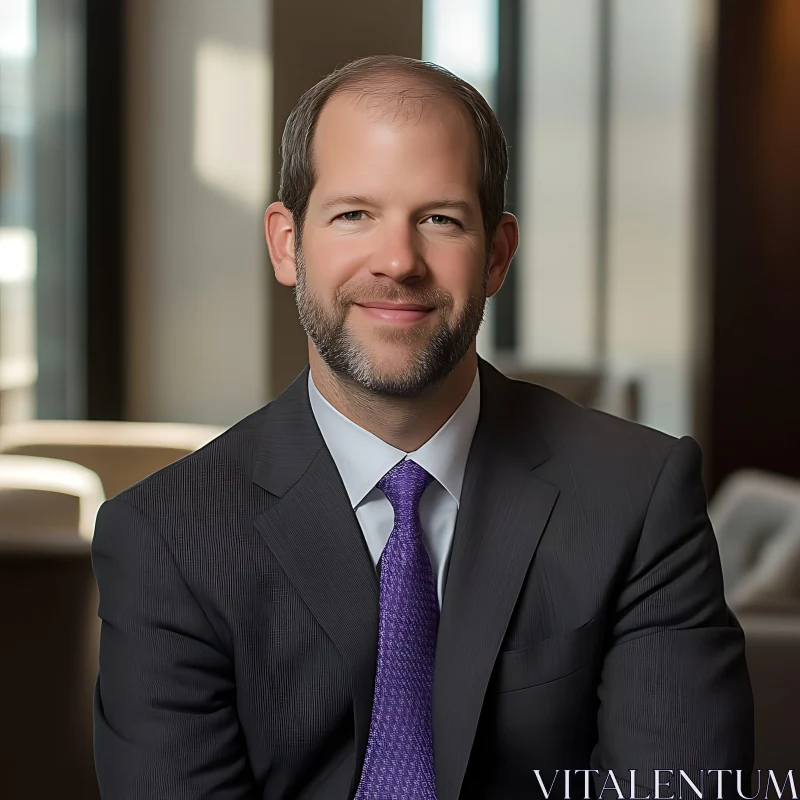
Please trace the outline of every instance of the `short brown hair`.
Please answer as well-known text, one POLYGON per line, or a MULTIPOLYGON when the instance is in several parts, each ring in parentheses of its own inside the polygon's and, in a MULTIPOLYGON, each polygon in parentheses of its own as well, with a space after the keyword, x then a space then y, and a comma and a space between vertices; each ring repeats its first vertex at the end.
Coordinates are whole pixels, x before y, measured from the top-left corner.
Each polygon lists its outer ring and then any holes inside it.
POLYGON ((505 137, 490 106, 474 87, 436 64, 393 55, 381 55, 354 60, 335 70, 304 93, 289 116, 283 134, 281 148, 282 160, 278 198, 292 214, 297 229, 295 238, 299 244, 310 195, 317 178, 313 161, 313 138, 319 116, 326 102, 337 93, 361 88, 365 94, 370 94, 369 80, 398 74, 417 79, 443 95, 462 101, 472 119, 478 136, 481 166, 478 191, 488 251, 504 210, 508 167, 508 157, 505 137))

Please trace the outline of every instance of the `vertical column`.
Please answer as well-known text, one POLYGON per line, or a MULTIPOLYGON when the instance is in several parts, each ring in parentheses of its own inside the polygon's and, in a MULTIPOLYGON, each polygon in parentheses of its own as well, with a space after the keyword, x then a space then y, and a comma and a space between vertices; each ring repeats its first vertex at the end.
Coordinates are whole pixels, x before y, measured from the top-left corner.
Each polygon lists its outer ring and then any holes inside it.
POLYGON ((261 230, 268 195, 266 184, 272 168, 270 89, 270 4, 264 0, 137 0, 127 3, 127 173, 126 177, 127 305, 127 416, 131 419, 230 424, 266 402, 270 338, 267 286, 269 266, 261 230))
POLYGON ((561 0, 534 0, 523 5, 522 93, 520 117, 521 178, 519 182, 521 238, 520 255, 516 260, 519 291, 518 308, 521 337, 518 349, 519 358, 528 364, 574 367, 593 367, 596 356, 596 286, 597 74, 599 35, 599 5, 595 3, 566 3, 561 0))
POLYGON ((84 2, 41 0, 28 7, 35 7, 35 54, 31 63, 33 80, 31 97, 35 118, 31 133, 33 180, 31 185, 36 243, 36 351, 38 362, 36 390, 36 415, 42 418, 80 418, 88 413, 86 385, 87 363, 84 287, 86 283, 86 249, 84 231, 89 220, 84 169, 86 164, 85 113, 89 75, 85 72, 84 51, 84 2))
POLYGON ((714 391, 708 399, 709 437, 713 445, 712 487, 740 468, 755 468, 800 477, 800 414, 797 409, 800 386, 800 336, 798 330, 800 287, 800 227, 797 223, 797 201, 800 196, 800 103, 800 4, 792 0, 774 0, 768 3, 720 3, 718 8, 717 115, 715 136, 713 266, 711 299, 713 308, 711 383, 714 391))
POLYGON ((641 419, 645 423, 677 435, 692 433, 692 393, 695 276, 700 267, 696 245, 698 218, 697 102, 700 31, 699 5, 691 0, 615 0, 613 22, 611 147, 609 176, 608 347, 608 368, 617 371, 632 371, 641 381, 641 419))

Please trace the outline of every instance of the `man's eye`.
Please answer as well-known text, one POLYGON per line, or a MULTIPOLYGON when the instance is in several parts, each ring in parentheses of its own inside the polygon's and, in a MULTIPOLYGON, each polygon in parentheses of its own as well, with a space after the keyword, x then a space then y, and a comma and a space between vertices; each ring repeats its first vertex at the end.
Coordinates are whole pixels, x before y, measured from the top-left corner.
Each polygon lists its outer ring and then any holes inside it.
POLYGON ((340 218, 348 222, 354 222, 361 221, 364 212, 360 211, 350 211, 340 215, 340 218))
POLYGON ((449 217, 442 215, 432 215, 429 219, 434 225, 438 226, 451 225, 457 225, 458 223, 453 219, 449 217))

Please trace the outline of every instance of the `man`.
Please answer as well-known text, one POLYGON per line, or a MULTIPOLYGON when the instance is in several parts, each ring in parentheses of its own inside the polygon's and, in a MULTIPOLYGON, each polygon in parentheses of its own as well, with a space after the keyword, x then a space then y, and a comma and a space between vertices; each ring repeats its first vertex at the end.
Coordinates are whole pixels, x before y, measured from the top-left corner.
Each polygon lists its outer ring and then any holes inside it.
POLYGON ((278 282, 295 287, 299 315, 309 339, 309 366, 284 393, 203 449, 130 488, 102 506, 93 545, 103 627, 95 710, 97 770, 103 798, 302 798, 415 799, 581 797, 617 783, 625 797, 668 796, 668 768, 700 780, 701 769, 743 770, 743 787, 752 766, 752 702, 740 627, 725 604, 717 548, 706 514, 698 445, 577 406, 541 387, 509 380, 477 357, 475 341, 487 297, 498 292, 517 246, 517 223, 503 208, 507 165, 505 142, 493 114, 476 90, 445 71, 407 58, 375 57, 351 63, 321 81, 302 97, 285 127, 280 201, 266 211, 266 238, 278 282))

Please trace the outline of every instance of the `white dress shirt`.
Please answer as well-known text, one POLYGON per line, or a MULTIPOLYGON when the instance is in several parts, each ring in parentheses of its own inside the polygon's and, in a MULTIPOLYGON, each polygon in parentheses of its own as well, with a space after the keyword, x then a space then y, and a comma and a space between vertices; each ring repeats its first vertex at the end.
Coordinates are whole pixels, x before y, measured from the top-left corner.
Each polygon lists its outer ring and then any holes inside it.
POLYGON ((390 445, 344 416, 325 399, 316 387, 309 371, 308 387, 310 402, 316 421, 339 472, 365 538, 373 562, 376 566, 393 528, 394 512, 389 500, 377 486, 381 478, 400 461, 409 458, 424 468, 434 479, 422 495, 419 508, 425 543, 437 582, 438 599, 441 606, 467 459, 478 419, 480 408, 479 379, 477 369, 472 387, 459 407, 436 433, 417 450, 407 453, 390 445))

